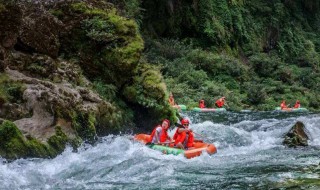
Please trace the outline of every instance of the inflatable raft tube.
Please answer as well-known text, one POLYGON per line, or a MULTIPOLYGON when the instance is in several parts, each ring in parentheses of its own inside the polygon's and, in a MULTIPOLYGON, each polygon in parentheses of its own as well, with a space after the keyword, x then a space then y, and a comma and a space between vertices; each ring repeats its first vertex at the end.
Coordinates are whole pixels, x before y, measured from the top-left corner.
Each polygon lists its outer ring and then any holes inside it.
POLYGON ((211 155, 217 152, 217 151, 216 147, 212 144, 205 143, 201 142, 195 142, 193 147, 191 149, 185 150, 180 149, 167 146, 163 145, 151 144, 147 144, 150 138, 150 135, 146 134, 136 134, 134 138, 135 140, 143 143, 147 145, 149 148, 160 151, 165 154, 169 154, 178 155, 182 154, 188 159, 199 156, 205 151, 210 155, 211 155))
POLYGON ((180 104, 181 105, 177 105, 171 106, 174 108, 182 111, 186 111, 187 109, 188 108, 184 105, 180 104))
POLYGON ((196 107, 192 109, 192 111, 199 112, 224 112, 227 110, 224 108, 200 108, 196 107))
POLYGON ((178 104, 180 105, 178 105, 181 111, 186 111, 187 109, 186 105, 178 104))
POLYGON ((308 110, 309 109, 303 108, 293 108, 281 109, 281 107, 276 107, 275 109, 276 111, 289 112, 307 112, 308 110))

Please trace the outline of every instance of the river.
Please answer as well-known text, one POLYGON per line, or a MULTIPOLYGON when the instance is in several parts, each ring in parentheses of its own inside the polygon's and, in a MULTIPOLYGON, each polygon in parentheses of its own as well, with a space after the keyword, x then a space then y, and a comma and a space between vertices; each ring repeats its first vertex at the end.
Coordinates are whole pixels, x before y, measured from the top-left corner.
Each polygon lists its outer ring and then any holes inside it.
MULTIPOLYGON (((3 158, 0 167, 0 189, 131 189, 293 189, 302 187, 291 185, 300 179, 315 181, 320 180, 320 173, 316 166, 320 161, 320 115, 308 113, 253 112, 238 113, 228 112, 226 113, 186 113, 192 122, 191 127, 195 132, 201 134, 204 141, 213 143, 217 146, 218 152, 211 156, 205 153, 199 157, 187 159, 182 156, 164 155, 160 152, 148 148, 143 145, 132 140, 132 135, 110 135, 101 139, 95 146, 83 145, 78 152, 72 152, 72 148, 67 148, 62 154, 53 159, 21 159, 8 163, 3 158), (302 121, 305 125, 310 138, 309 147, 295 148, 288 148, 282 145, 283 136, 297 121, 302 121)), ((319 183, 309 183, 312 185, 303 185, 304 189, 320 189, 319 183)), ((169 133, 173 134, 174 130, 169 133)))

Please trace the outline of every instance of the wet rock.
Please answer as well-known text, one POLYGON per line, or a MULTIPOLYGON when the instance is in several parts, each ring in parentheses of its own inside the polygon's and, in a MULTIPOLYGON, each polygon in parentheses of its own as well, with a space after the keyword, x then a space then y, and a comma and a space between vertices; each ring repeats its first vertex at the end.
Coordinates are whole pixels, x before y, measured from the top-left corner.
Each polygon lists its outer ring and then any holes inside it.
POLYGON ((20 43, 20 47, 23 47, 27 49, 32 52, 33 50, 37 52, 46 54, 56 58, 58 55, 60 45, 59 38, 59 32, 62 26, 60 22, 53 16, 45 10, 44 10, 39 7, 35 7, 32 9, 26 10, 23 14, 22 26, 19 35, 20 43))
POLYGON ((305 131, 306 130, 304 125, 302 122, 298 121, 285 136, 284 139, 283 144, 284 144, 290 147, 304 146, 308 146, 308 141, 309 137, 307 135, 305 131))
POLYGON ((6 119, 15 120, 26 117, 30 117, 30 113, 23 105, 15 103, 6 103, 2 105, 0 111, 0 117, 5 117, 6 119))
POLYGON ((1 30, 0 35, 0 45, 4 47, 5 48, 12 48, 15 44, 17 40, 18 32, 20 28, 22 21, 22 12, 20 8, 16 5, 9 4, 5 5, 2 5, 0 2, 0 7, 1 5, 4 7, 3 8, 0 12, 0 26, 1 30))

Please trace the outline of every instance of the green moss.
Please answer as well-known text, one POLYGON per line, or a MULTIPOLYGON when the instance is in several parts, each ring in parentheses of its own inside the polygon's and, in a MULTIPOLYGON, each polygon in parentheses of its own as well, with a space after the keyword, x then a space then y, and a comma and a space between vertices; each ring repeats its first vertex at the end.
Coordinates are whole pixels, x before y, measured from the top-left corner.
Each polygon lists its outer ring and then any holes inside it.
POLYGON ((78 3, 72 3, 70 6, 71 12, 67 10, 63 10, 71 15, 65 18, 75 17, 79 17, 81 25, 74 28, 71 35, 63 45, 62 48, 68 56, 74 56, 78 57, 79 52, 81 52, 81 65, 84 70, 86 75, 90 78, 96 78, 96 76, 105 76, 104 79, 107 83, 112 83, 119 87, 123 85, 132 75, 132 72, 139 62, 141 53, 144 47, 142 38, 139 33, 137 24, 132 20, 120 16, 114 8, 110 7, 105 9, 101 9, 87 4, 83 2, 78 3), (122 73, 126 73, 126 75, 122 75, 122 73))
POLYGON ((71 4, 72 9, 77 12, 82 13, 86 13, 84 12, 88 11, 88 7, 86 3, 82 2, 78 2, 80 3, 75 3, 71 4))
POLYGON ((95 129, 96 122, 95 115, 92 113, 75 113, 75 115, 73 117, 72 125, 79 137, 80 137, 85 141, 90 143, 94 143, 96 140, 96 127, 95 129))
POLYGON ((53 15, 59 18, 60 19, 62 19, 64 15, 63 11, 59 9, 57 10, 50 10, 49 12, 53 15))
MULTIPOLYGON (((30 136, 28 136, 25 138, 15 124, 9 121, 4 121, 0 126, 0 139, 2 143, 0 145, 0 155, 5 158, 10 160, 13 159, 32 157, 49 158, 54 157, 64 151, 66 146, 69 141, 68 137, 62 132, 61 127, 57 126, 56 129, 56 134, 49 138, 47 144, 42 143, 36 139, 30 136)), ((79 144, 74 143, 75 146, 79 146, 79 144)))
POLYGON ((59 154, 63 152, 66 146, 69 141, 69 140, 66 134, 64 134, 60 126, 56 126, 55 128, 56 132, 55 135, 51 136, 48 140, 48 144, 53 148, 56 154, 59 154))
POLYGON ((0 147, 0 154, 5 158, 10 159, 14 159, 27 156, 28 154, 28 145, 25 140, 22 134, 15 124, 9 121, 4 121, 0 126, 0 142, 1 140, 0 147))
POLYGON ((27 140, 28 148, 28 153, 27 157, 33 157, 48 158, 52 158, 57 155, 57 153, 53 151, 51 147, 38 141, 37 139, 30 137, 28 137, 28 142, 27 140))
MULTIPOLYGON (((147 108, 147 113, 145 113, 148 117, 152 118, 153 122, 159 119, 170 118, 171 121, 176 121, 176 116, 175 111, 169 106, 167 101, 168 97, 166 86, 160 73, 156 68, 146 64, 140 64, 138 68, 136 69, 132 84, 126 86, 123 92, 124 96, 132 103, 147 108)), ((142 110, 140 110, 134 110, 138 112, 142 110)))

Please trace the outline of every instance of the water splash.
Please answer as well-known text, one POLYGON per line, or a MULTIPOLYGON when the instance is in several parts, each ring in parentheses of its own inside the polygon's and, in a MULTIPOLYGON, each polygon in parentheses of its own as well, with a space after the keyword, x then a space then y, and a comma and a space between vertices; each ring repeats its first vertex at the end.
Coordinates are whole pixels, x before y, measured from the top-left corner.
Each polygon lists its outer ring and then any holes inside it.
MULTIPOLYGON (((117 136, 111 135, 104 138, 95 146, 83 145, 76 154, 71 148, 66 149, 62 154, 53 159, 21 159, 13 162, 0 164, 0 177, 1 189, 150 189, 155 188, 170 189, 266 189, 276 186, 287 180, 298 179, 302 177, 311 179, 319 178, 319 174, 311 171, 305 172, 306 168, 318 164, 320 155, 318 137, 320 133, 319 125, 320 119, 319 115, 308 115, 293 117, 281 118, 277 116, 261 117, 251 116, 245 117, 239 115, 242 119, 238 122, 216 122, 208 117, 204 122, 201 116, 197 116, 200 122, 195 122, 194 118, 190 116, 192 123, 190 127, 206 139, 202 140, 213 142, 218 148, 218 153, 211 156, 205 153, 195 159, 187 159, 182 156, 165 155, 160 152, 150 149, 143 145, 132 140, 132 136, 126 135, 117 136), (305 148, 290 149, 282 145, 283 136, 296 121, 302 121, 312 137, 309 142, 312 146, 305 148)), ((175 129, 169 132, 174 133, 175 129)))

